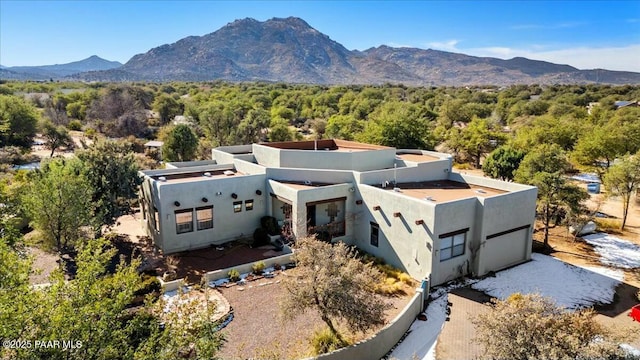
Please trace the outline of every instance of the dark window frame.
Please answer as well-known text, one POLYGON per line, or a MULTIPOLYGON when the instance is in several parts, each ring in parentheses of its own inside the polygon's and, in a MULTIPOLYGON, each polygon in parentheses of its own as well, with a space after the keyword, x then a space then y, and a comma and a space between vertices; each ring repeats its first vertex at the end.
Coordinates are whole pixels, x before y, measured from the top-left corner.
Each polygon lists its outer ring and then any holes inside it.
POLYGON ((379 247, 379 237, 380 233, 379 224, 372 222, 370 222, 370 245, 375 247, 379 247))
POLYGON ((193 212, 193 208, 188 209, 175 210, 174 213, 176 225, 176 234, 180 234, 192 232, 194 231, 193 220, 194 219, 193 212), (181 214, 190 214, 190 222, 185 221, 180 223, 177 216, 181 214))
POLYGON ((440 235, 439 237, 440 243, 440 262, 446 261, 460 256, 463 256, 466 252, 467 235, 469 228, 460 230, 440 235), (457 242, 455 241, 460 239, 460 235, 462 235, 462 242, 455 243, 457 242), (448 244, 444 243, 448 241, 448 244), (449 246, 442 246, 447 245, 449 246))
POLYGON ((214 208, 211 204, 210 206, 199 207, 195 209, 196 211, 196 216, 197 230, 199 231, 203 230, 212 229, 214 228, 214 208), (200 212, 200 211, 204 211, 206 210, 210 210, 210 219, 206 220, 201 220, 199 216, 200 212))

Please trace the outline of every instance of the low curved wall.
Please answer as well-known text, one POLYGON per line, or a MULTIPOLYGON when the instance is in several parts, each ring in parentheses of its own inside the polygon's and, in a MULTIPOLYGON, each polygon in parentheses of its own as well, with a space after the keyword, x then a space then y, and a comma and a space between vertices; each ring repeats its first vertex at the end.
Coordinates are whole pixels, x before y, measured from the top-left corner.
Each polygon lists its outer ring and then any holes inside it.
POLYGON ((422 311, 423 299, 423 289, 417 288, 416 293, 402 311, 402 312, 395 317, 393 321, 373 336, 348 347, 340 349, 330 353, 320 355, 319 357, 304 359, 339 360, 347 359, 354 360, 360 360, 379 359, 386 355, 398 342, 410 327, 418 314, 422 311))
MULTIPOLYGON (((209 283, 209 282, 228 277, 228 272, 232 269, 236 269, 240 274, 247 273, 251 273, 253 264, 259 261, 254 261, 254 262, 242 264, 227 268, 223 269, 216 270, 208 272, 203 275, 204 283, 209 283)), ((288 253, 278 256, 261 260, 260 261, 264 262, 266 267, 272 266, 276 263, 282 265, 293 262, 292 255, 293 257, 293 252, 291 248, 285 245, 284 251, 288 253)))

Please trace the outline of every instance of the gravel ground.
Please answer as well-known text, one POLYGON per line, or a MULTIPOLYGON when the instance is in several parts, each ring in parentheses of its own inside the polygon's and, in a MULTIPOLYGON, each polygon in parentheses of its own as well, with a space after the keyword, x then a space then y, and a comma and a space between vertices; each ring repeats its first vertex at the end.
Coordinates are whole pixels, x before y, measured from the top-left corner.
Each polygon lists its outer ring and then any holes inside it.
MULTIPOLYGON (((229 302, 234 311, 234 319, 223 331, 227 340, 220 354, 221 359, 298 359, 309 356, 309 340, 314 330, 323 328, 324 324, 316 311, 309 311, 292 321, 285 322, 281 320, 278 299, 286 295, 284 288, 279 283, 279 278, 286 275, 279 274, 276 278, 259 280, 249 283, 244 287, 236 286, 221 289, 222 294, 229 302)), ((394 318, 408 302, 413 293, 401 297, 385 298, 392 306, 386 313, 387 322, 394 318)), ((350 334, 345 328, 341 332, 346 335, 354 336, 356 341, 370 336, 382 327, 378 327, 365 334, 350 334)))

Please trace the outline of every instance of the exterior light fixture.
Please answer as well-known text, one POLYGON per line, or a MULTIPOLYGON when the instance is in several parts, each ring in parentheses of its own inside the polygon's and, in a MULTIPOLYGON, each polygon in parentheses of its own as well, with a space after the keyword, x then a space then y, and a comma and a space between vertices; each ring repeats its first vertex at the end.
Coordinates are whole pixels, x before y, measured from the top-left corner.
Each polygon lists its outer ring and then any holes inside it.
POLYGON ((217 196, 221 196, 222 194, 223 193, 219 191, 214 194, 217 196))
POLYGON ((181 205, 179 201, 174 201, 174 205, 177 207, 179 207, 181 205))
POLYGON ((208 201, 209 200, 205 197, 204 196, 201 200, 203 201, 201 202, 207 203, 208 201))
POLYGON ((424 224, 424 220, 423 219, 419 219, 415 221, 416 226, 417 225, 421 225, 424 224))
POLYGON ((262 191, 259 189, 255 191, 256 195, 262 195, 262 191))
POLYGON ((233 199, 237 199, 238 195, 236 193, 232 193, 231 196, 233 199))
POLYGON ((373 208, 373 210, 377 211, 381 210, 381 207, 379 205, 375 205, 373 208))
POLYGON ((401 217, 401 213, 399 212, 394 212, 393 215, 395 217, 401 217))

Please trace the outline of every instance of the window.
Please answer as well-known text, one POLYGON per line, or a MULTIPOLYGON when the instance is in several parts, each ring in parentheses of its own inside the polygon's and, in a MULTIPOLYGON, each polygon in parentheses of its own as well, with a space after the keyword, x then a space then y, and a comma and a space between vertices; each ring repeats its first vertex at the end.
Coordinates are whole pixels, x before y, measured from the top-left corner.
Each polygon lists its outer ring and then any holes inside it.
POLYGON ((370 223, 370 244, 375 247, 378 247, 379 241, 379 225, 375 223, 370 223))
POLYGON ((196 208, 197 230, 202 230, 209 229, 213 228, 213 206, 202 207, 196 208))
POLYGON ((160 229, 159 218, 159 214, 157 208, 154 207, 153 210, 154 208, 153 216, 154 230, 159 233, 160 229))
POLYGON ((185 233, 193 231, 193 209, 186 209, 182 210, 175 210, 176 226, 176 230, 178 234, 185 233))
POLYGON ((242 201, 237 201, 233 202, 234 213, 237 213, 242 211, 242 201))
POLYGON ((462 232, 458 232, 449 234, 442 235, 440 238, 440 261, 444 261, 455 257, 463 255, 465 253, 466 233, 469 230, 467 229, 462 232))
POLYGON ((253 199, 249 199, 251 200, 245 200, 245 209, 246 211, 250 211, 253 210, 253 199))

